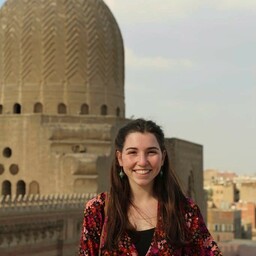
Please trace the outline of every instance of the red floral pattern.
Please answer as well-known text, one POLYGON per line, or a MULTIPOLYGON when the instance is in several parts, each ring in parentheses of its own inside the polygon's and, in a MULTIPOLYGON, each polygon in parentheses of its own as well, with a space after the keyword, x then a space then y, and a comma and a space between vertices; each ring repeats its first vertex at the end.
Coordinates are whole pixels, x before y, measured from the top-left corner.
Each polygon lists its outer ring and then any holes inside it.
MULTIPOLYGON (((183 209, 188 229, 188 236, 192 238, 192 242, 182 248, 178 248, 171 244, 169 244, 165 238, 165 234, 161 226, 161 220, 159 220, 153 236, 152 241, 146 256, 166 255, 171 256, 223 256, 209 232, 204 222, 203 218, 197 205, 190 199, 188 199, 188 206, 183 209)), ((103 225, 106 225, 107 219, 106 217, 104 221, 104 209, 106 194, 102 193, 95 198, 87 202, 84 213, 84 218, 81 238, 80 241, 79 256, 95 256, 99 255, 100 240, 101 232, 103 225)), ((114 256, 116 255, 123 256, 127 255, 132 256, 137 256, 138 254, 135 247, 127 233, 125 233, 120 242, 117 250, 113 251, 109 251, 102 249, 101 255, 110 256, 114 256)), ((102 235, 105 237, 106 233, 102 235)), ((104 246, 104 240, 103 242, 103 248, 104 246)))

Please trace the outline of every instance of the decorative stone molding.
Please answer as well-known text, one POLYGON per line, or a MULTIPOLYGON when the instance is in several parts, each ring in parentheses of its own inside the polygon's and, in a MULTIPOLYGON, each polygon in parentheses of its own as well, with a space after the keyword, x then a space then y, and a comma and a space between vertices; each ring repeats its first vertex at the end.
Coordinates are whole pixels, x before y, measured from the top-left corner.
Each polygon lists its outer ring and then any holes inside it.
POLYGON ((86 194, 65 194, 43 195, 21 195, 10 197, 9 195, 0 197, 0 212, 1 216, 12 214, 17 214, 15 215, 23 214, 41 212, 67 211, 79 209, 82 209, 86 201, 97 195, 92 193, 88 193, 86 194))

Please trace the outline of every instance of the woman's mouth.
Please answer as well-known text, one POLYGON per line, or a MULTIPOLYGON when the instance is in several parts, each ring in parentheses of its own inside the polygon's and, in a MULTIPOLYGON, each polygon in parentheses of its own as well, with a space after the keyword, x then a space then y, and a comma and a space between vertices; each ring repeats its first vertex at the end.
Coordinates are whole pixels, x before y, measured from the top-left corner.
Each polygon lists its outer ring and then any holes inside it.
POLYGON ((135 170, 133 171, 137 173, 138 174, 142 174, 140 175, 147 174, 151 171, 148 169, 144 169, 142 170, 135 170))

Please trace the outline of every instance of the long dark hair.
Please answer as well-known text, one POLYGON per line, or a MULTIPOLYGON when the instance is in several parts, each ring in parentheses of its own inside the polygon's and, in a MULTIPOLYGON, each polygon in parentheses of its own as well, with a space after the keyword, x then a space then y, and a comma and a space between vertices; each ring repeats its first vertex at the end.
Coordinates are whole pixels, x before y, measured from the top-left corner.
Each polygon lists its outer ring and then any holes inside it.
MULTIPOLYGON (((162 169, 163 174, 156 177, 154 183, 153 189, 154 194, 158 199, 160 206, 160 217, 163 221, 164 225, 163 228, 167 236, 166 238, 171 242, 178 245, 184 244, 185 240, 186 226, 184 215, 181 210, 181 204, 185 204, 186 200, 178 181, 174 173, 170 168, 168 155, 167 152, 162 169)), ((111 183, 110 194, 107 213, 109 217, 107 224, 107 237, 105 246, 109 249, 115 249, 125 231, 130 227, 127 213, 130 205, 132 204, 131 199, 131 191, 127 176, 121 177, 119 176, 120 168, 116 155, 111 168, 111 183)), ((122 151, 127 135, 134 132, 147 133, 152 133, 156 138, 162 152, 166 151, 165 145, 165 138, 161 127, 151 120, 137 119, 131 121, 119 130, 115 140, 115 151, 122 151)))

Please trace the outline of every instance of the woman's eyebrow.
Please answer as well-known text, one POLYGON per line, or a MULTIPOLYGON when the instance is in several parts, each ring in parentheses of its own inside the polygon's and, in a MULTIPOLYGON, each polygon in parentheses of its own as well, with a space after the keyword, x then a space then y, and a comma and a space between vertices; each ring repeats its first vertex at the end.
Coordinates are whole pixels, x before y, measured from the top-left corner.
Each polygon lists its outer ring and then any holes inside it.
MULTIPOLYGON (((157 147, 153 146, 154 147, 148 147, 147 150, 153 150, 151 149, 157 150, 161 150, 157 147)), ((137 150, 137 148, 135 147, 129 147, 125 149, 126 151, 129 150, 137 150)))
POLYGON ((135 147, 129 147, 125 149, 126 151, 129 150, 137 150, 137 148, 135 147))
POLYGON ((160 148, 156 147, 151 147, 147 148, 148 150, 155 149, 156 150, 160 150, 160 148))

